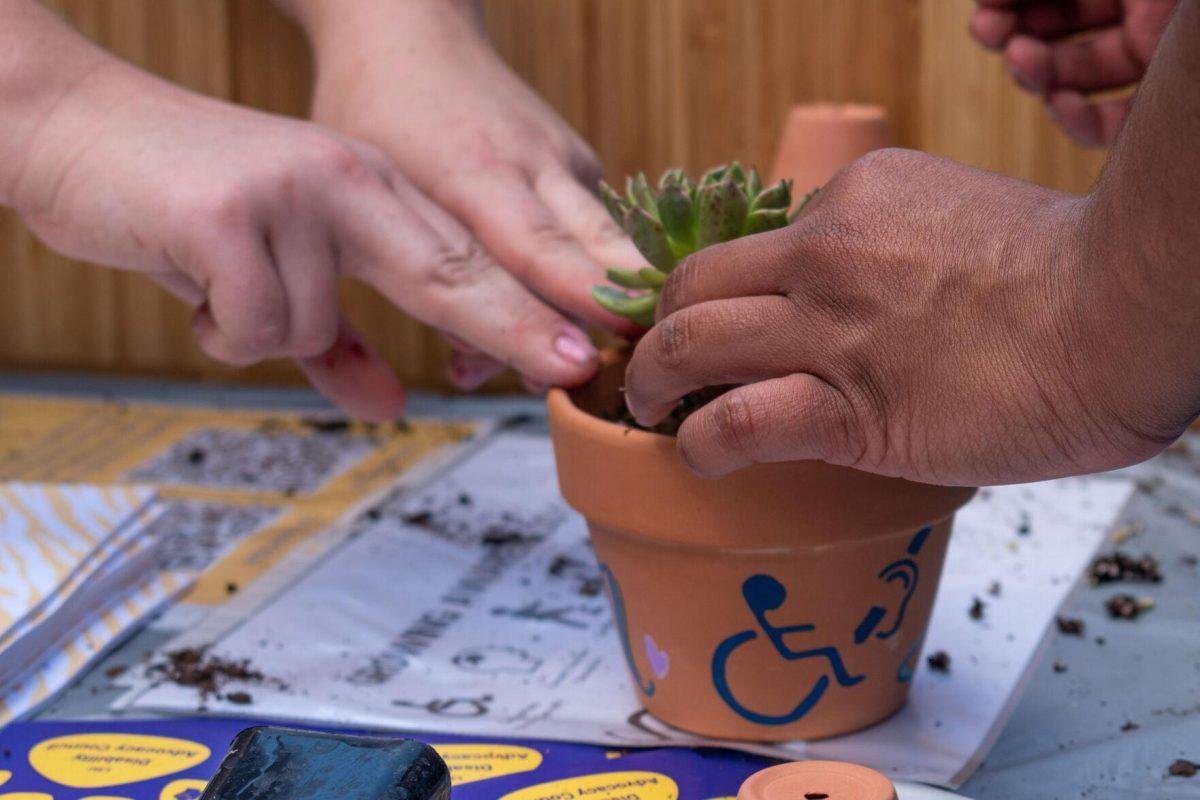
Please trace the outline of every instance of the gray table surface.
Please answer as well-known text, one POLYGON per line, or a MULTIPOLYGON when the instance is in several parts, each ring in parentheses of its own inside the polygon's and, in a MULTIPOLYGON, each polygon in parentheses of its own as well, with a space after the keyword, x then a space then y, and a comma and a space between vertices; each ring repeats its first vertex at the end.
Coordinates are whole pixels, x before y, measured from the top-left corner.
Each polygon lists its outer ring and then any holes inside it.
MULTIPOLYGON (((1123 513, 1123 522, 1145 527, 1121 546, 1130 553, 1150 553, 1160 560, 1165 578, 1162 584, 1091 586, 1081 579, 1061 612, 1084 621, 1087 633, 1081 637, 1054 634, 1046 658, 1034 667, 1034 678, 984 764, 960 791, 979 800, 1022 798, 1154 799, 1200 798, 1200 778, 1167 777, 1167 768, 1177 757, 1200 761, 1200 570, 1191 558, 1200 554, 1200 433, 1184 437, 1192 453, 1175 450, 1125 472, 1139 481, 1139 489, 1123 513), (1122 591, 1154 598, 1156 607, 1136 621, 1108 620, 1103 601, 1122 591), (1051 667, 1056 661, 1067 668, 1060 672, 1051 667)), ((235 407, 266 407, 310 410, 328 407, 315 393, 300 389, 231 388, 197 384, 56 375, 0 375, 0 391, 32 391, 235 407)), ((542 415, 541 402, 527 398, 451 398, 414 394, 410 413, 459 416, 498 415, 521 411, 542 415)), ((40 715, 59 719, 102 716, 106 701, 102 663, 40 715)), ((125 645, 135 653, 154 644, 145 632, 125 645)))

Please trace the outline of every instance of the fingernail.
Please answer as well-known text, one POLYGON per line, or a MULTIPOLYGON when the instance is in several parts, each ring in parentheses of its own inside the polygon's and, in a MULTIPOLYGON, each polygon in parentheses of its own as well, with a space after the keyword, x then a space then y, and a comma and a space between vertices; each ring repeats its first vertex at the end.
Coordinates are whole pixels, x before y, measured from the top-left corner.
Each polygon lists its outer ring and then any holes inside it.
POLYGON ((465 364, 457 363, 452 363, 449 370, 449 376, 452 383, 459 389, 469 391, 476 389, 488 380, 491 376, 491 370, 483 369, 465 364))
POLYGON ((594 362, 598 356, 598 352, 584 333, 576 328, 567 328, 555 339, 554 344, 555 351, 563 358, 575 364, 584 365, 594 362))

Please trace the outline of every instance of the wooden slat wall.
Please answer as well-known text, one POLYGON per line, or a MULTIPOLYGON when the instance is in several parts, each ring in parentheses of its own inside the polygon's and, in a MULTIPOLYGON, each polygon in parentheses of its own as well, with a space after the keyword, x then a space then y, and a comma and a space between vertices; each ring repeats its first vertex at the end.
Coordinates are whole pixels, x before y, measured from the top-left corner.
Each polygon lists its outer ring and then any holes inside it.
MULTIPOLYGON (((965 35, 969 0, 486 0, 487 21, 501 53, 594 145, 614 180, 636 169, 654 173, 677 163, 695 171, 734 158, 764 166, 770 159, 779 122, 790 104, 817 99, 883 102, 890 110, 898 143, 1072 191, 1086 191, 1101 167, 1104 153, 1076 149, 1050 126, 1037 102, 1015 91, 997 58, 984 53, 965 35)), ((296 380, 290 364, 274 363, 236 371, 208 361, 191 340, 187 309, 140 278, 64 260, 38 244, 9 212, 0 209, 0 367, 88 369, 209 379, 296 380)), ((284 114, 304 115, 313 69, 302 35, 264 0, 57 0, 51 3, 84 32, 133 62, 196 90, 284 114)), ((410 321, 361 287, 347 286, 343 298, 352 316, 413 386, 444 388, 445 347, 439 336, 410 321)))

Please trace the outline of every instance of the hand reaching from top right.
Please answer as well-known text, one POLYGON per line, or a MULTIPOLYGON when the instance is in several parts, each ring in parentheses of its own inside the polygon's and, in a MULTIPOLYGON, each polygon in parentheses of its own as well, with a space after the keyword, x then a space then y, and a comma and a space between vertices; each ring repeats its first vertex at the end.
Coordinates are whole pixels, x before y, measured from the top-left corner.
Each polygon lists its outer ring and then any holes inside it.
POLYGON ((1088 146, 1105 146, 1113 144, 1129 112, 1129 96, 1091 101, 1092 94, 1129 86, 1141 79, 1178 0, 977 0, 979 7, 972 15, 970 25, 971 35, 985 47, 1002 52, 1008 69, 1019 86, 1044 98, 1049 115, 1074 140, 1088 146))

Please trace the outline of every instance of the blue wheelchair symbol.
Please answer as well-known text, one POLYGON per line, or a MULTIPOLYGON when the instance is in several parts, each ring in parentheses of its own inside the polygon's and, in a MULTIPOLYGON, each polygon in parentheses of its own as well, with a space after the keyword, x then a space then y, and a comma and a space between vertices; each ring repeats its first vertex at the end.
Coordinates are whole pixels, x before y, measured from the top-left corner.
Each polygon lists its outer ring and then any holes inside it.
MULTIPOLYGON (((742 588, 743 596, 758 625, 780 657, 787 661, 796 661, 813 658, 824 658, 838 683, 847 687, 855 685, 865 679, 864 675, 853 675, 847 670, 837 649, 833 647, 820 647, 802 650, 794 650, 784 641, 787 636, 814 631, 816 626, 809 624, 776 626, 767 619, 767 612, 780 608, 786 600, 787 590, 778 580, 768 574, 753 575, 745 581, 742 588)), ((719 696, 738 714, 749 721, 763 725, 785 725, 802 718, 817 704, 829 686, 829 677, 823 674, 799 703, 788 712, 776 715, 756 711, 745 706, 735 697, 728 683, 727 666, 729 658, 742 646, 758 638, 758 631, 746 630, 732 635, 719 645, 714 654, 712 666, 713 681, 719 696)))
MULTIPOLYGON (((850 687, 862 682, 866 676, 850 674, 837 647, 828 646, 797 650, 785 643, 785 637, 815 631, 815 624, 776 626, 767 619, 767 612, 779 609, 786 601, 787 589, 771 575, 757 574, 746 579, 742 587, 743 597, 758 626, 779 656, 788 662, 816 658, 826 660, 833 677, 841 686, 850 687)), ((756 724, 773 726, 790 724, 804 717, 819 702, 830 685, 830 676, 822 674, 794 708, 783 714, 770 714, 750 709, 737 699, 728 682, 727 670, 729 658, 741 647, 757 639, 760 631, 751 629, 736 633, 721 642, 715 650, 712 663, 712 679, 717 692, 726 704, 740 716, 756 724)), ((868 610, 854 632, 855 645, 862 644, 873 635, 879 639, 888 639, 897 633, 902 625, 909 602, 919 582, 919 569, 914 560, 932 531, 932 527, 924 527, 916 533, 907 548, 907 556, 887 565, 878 575, 884 583, 898 583, 904 592, 890 626, 880 629, 889 613, 887 608, 877 605, 868 610)), ((895 677, 902 682, 910 681, 917 643, 903 659, 895 677)), ((626 652, 632 665, 632 657, 626 642, 626 652)))

